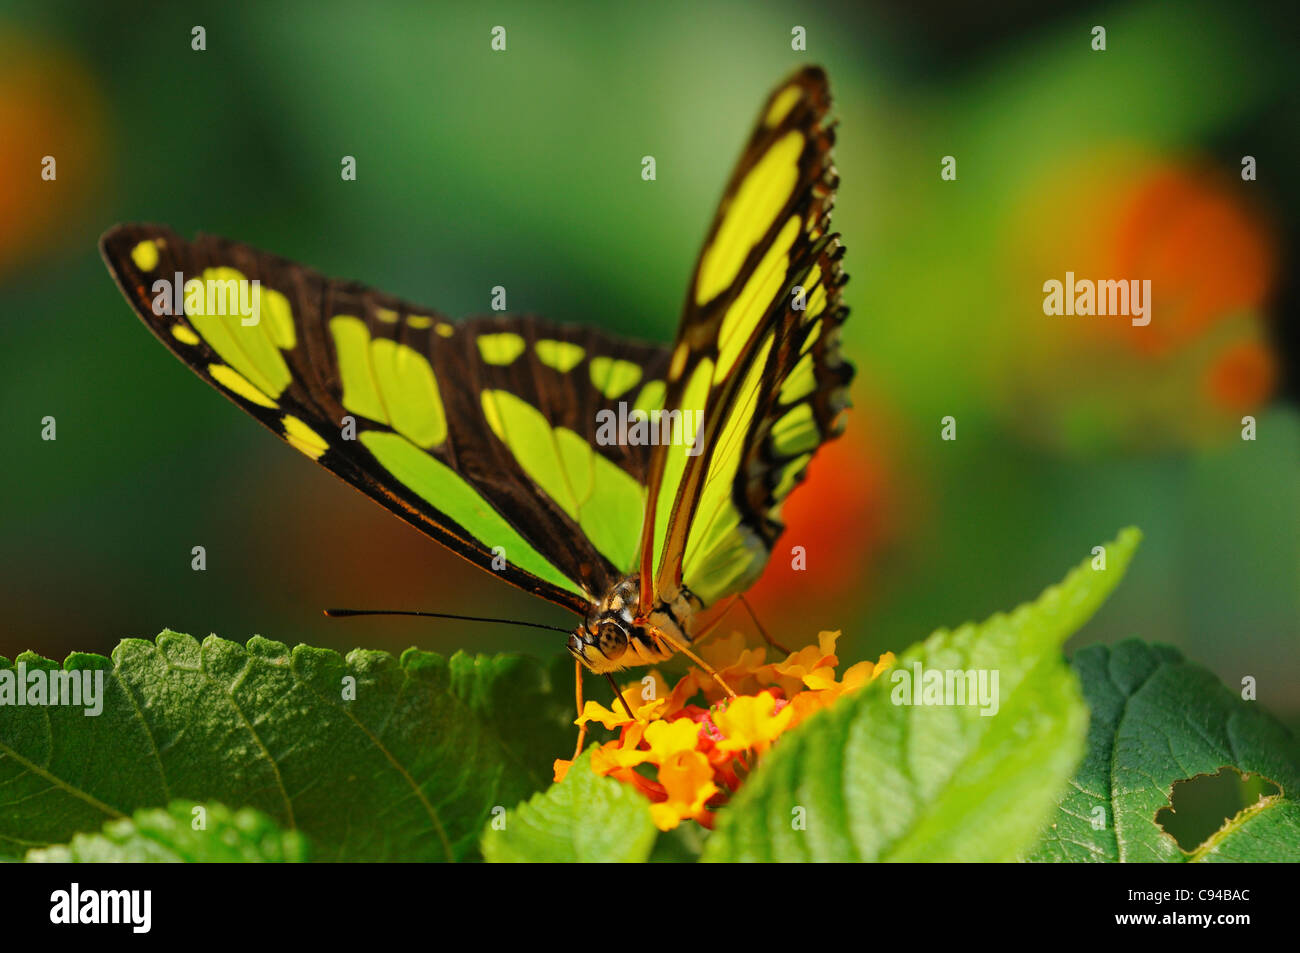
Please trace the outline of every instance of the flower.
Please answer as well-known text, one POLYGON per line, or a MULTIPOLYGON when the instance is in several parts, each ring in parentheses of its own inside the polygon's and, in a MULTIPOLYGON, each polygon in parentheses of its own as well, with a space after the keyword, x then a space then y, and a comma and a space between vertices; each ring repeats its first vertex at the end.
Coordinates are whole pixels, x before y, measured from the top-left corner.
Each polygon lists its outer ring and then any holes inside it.
POLYGON ((71 51, 37 34, 18 32, 6 24, 0 24, 0 127, 6 134, 0 141, 0 274, 49 252, 57 244, 84 241, 86 221, 94 217, 105 170, 105 107, 87 63, 71 51))
MULTIPOLYGON (((839 661, 834 649, 840 632, 822 632, 816 645, 807 646, 774 663, 766 662, 767 648, 748 648, 740 633, 700 647, 699 653, 737 695, 728 697, 710 674, 693 667, 671 687, 657 670, 621 690, 626 709, 617 700, 610 708, 589 700, 576 723, 616 730, 619 736, 593 749, 590 766, 595 774, 613 777, 638 789, 651 801, 651 815, 660 830, 670 830, 690 818, 711 829, 715 811, 733 795, 757 762, 784 733, 813 713, 869 683, 895 661, 892 653, 853 665, 837 680, 839 661)), ((561 760, 555 762, 555 780, 563 780, 573 762, 561 760)))
POLYGON ((717 714, 715 721, 720 736, 715 742, 717 750, 724 752, 742 752, 751 750, 759 754, 764 753, 790 724, 795 711, 789 703, 770 692, 765 691, 755 696, 739 696, 717 714))
POLYGON ((1005 289, 1009 302, 997 360, 996 392, 1009 418, 1030 439, 1068 453, 1153 452, 1239 439, 1242 414, 1258 414, 1279 387, 1281 357, 1271 340, 1270 322, 1277 319, 1282 252, 1276 224, 1242 184, 1238 170, 1193 157, 1157 154, 1130 146, 1102 145, 1057 168, 1029 187, 1007 230, 1005 289), (1079 280, 1129 282, 1145 296, 1141 319, 1119 299, 1123 314, 1043 314, 1034 298, 1046 280, 1064 281, 1068 271, 1079 280))

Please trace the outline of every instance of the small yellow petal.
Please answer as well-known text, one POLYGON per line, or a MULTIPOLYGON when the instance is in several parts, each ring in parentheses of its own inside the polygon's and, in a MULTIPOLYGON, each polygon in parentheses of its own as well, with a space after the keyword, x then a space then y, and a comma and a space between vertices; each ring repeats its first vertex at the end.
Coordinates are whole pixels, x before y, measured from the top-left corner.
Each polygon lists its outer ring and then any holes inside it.
POLYGON ((662 764, 674 755, 682 752, 695 750, 699 737, 699 725, 688 718, 680 718, 672 722, 656 721, 647 726, 645 733, 645 740, 650 746, 653 761, 662 764))
POLYGON ((668 796, 666 801, 650 805, 652 818, 660 830, 672 830, 683 820, 699 814, 707 802, 720 789, 712 781, 713 770, 706 756, 698 751, 681 751, 660 765, 659 780, 668 796))
POLYGON ((724 751, 739 751, 748 749, 763 752, 789 725, 795 713, 788 704, 776 711, 777 699, 768 692, 755 696, 741 696, 732 700, 725 710, 717 713, 714 720, 725 738, 717 743, 718 749, 724 751))
POLYGON ((573 723, 580 726, 593 721, 598 722, 607 729, 613 729, 629 723, 631 721, 622 710, 621 706, 617 706, 617 711, 609 709, 597 702, 588 700, 585 704, 582 714, 573 723))

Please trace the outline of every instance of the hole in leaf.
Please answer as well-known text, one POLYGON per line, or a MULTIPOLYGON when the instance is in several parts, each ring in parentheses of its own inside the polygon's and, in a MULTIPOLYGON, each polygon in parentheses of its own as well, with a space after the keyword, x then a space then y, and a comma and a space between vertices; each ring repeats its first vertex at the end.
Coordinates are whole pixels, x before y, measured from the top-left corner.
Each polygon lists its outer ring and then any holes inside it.
POLYGON ((1255 806, 1263 799, 1281 794, 1279 785, 1259 773, 1243 774, 1234 767, 1225 766, 1213 774, 1204 774, 1174 782, 1169 795, 1170 806, 1159 809, 1155 816, 1156 823, 1176 841, 1183 851, 1192 852, 1243 810, 1255 806))

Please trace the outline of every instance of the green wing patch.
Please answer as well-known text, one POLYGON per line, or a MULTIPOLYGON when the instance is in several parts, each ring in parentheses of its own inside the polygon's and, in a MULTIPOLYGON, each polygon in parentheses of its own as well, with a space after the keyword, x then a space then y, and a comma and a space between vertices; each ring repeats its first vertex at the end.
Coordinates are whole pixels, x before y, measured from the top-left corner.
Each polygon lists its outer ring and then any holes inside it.
POLYGON ((780 504, 799 481, 815 447, 838 432, 837 416, 846 403, 853 368, 839 359, 836 330, 848 314, 840 301, 842 245, 828 229, 837 177, 830 158, 835 134, 829 120, 830 96, 823 72, 806 68, 776 90, 765 105, 720 204, 693 276, 668 378, 668 404, 703 411, 703 451, 694 457, 679 446, 663 448, 654 465, 662 477, 653 496, 654 530, 642 539, 643 576, 653 566, 655 592, 672 592, 684 584, 707 605, 750 586, 761 573, 780 530, 780 504))
POLYGON ((166 228, 130 224, 111 230, 102 240, 103 253, 120 286, 148 327, 195 372, 295 447, 453 550, 487 569, 504 552, 504 578, 581 614, 628 565, 640 523, 648 449, 595 446, 595 413, 609 400, 589 383, 593 367, 635 367, 637 379, 664 376, 664 349, 618 341, 599 333, 523 318, 489 317, 455 325, 433 312, 351 283, 329 280, 302 266, 226 240, 204 236, 189 243, 166 228), (483 407, 497 405, 509 393, 515 415, 528 414, 527 427, 493 428, 483 407))
POLYGON ((581 616, 629 571, 641 574, 643 606, 686 585, 706 606, 749 586, 762 571, 781 528, 780 510, 819 445, 837 433, 853 369, 838 354, 842 247, 828 229, 836 178, 830 155, 834 139, 826 77, 815 67, 797 73, 770 96, 725 191, 692 277, 677 342, 669 349, 528 316, 493 315, 454 323, 434 311, 224 239, 207 236, 188 242, 166 227, 119 225, 101 239, 102 253, 124 294, 150 330, 199 375, 280 437, 459 555, 581 616), (606 430, 614 418, 622 429, 637 412, 657 422, 657 440, 606 430))

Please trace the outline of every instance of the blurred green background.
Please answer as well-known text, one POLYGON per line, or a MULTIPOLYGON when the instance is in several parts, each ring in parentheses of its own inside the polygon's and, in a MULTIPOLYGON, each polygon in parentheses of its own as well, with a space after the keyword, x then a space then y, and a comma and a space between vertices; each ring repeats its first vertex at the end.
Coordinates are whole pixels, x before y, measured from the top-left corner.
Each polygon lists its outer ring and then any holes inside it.
POLYGON ((667 342, 675 327, 691 266, 731 165, 765 94, 791 70, 812 61, 828 68, 839 114, 837 226, 848 248, 846 353, 859 369, 848 433, 814 462, 809 485, 791 500, 786 544, 808 547, 807 573, 778 556, 753 595, 761 617, 785 642, 810 642, 819 629, 845 629, 844 658, 856 660, 1028 600, 1127 523, 1147 535, 1127 582, 1075 643, 1136 637, 1172 643, 1234 685, 1253 674, 1264 705, 1300 725, 1300 425, 1295 399, 1296 86, 1284 7, 1202 3, 829 5, 738 3, 628 5, 496 3, 485 13, 468 4, 281 2, 253 6, 41 2, 0 11, 0 482, 0 654, 108 651, 123 636, 151 637, 163 628, 325 645, 560 652, 562 638, 516 629, 397 619, 326 621, 322 606, 415 607, 567 623, 565 615, 454 558, 258 428, 165 352, 131 313, 96 254, 98 234, 119 221, 152 221, 229 236, 456 315, 486 312, 492 285, 508 287, 510 307, 667 342), (1044 316, 1041 283, 1065 274, 1153 280, 1153 323, 1044 316), (1258 181, 1241 181, 1241 156, 1257 157, 1258 181), (340 180, 341 156, 357 157, 357 181, 340 180), (207 547, 207 572, 190 570, 192 546, 207 547), (658 180, 641 181, 641 156, 656 156, 658 180), (489 50, 493 26, 507 27, 507 51, 489 50), (42 156, 57 157, 57 181, 41 181, 42 156), (957 158, 957 181, 940 180, 941 157, 957 158), (957 418, 958 440, 940 441, 943 416, 957 418), (807 52, 791 51, 793 26, 807 29, 807 52), (57 441, 39 438, 44 416, 57 418, 57 441), (1092 26, 1107 28, 1107 50, 1092 51, 1092 26), (191 50, 192 26, 205 27, 207 51, 191 50), (1257 440, 1240 439, 1245 414, 1257 418, 1257 440))

